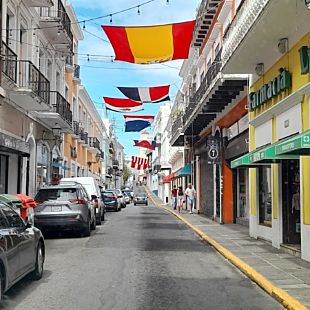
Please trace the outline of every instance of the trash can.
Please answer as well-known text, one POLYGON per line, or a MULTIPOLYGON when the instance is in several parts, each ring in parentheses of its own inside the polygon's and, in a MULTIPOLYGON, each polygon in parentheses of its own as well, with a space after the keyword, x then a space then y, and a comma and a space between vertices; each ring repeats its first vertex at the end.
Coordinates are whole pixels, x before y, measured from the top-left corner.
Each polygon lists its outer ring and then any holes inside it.
POLYGON ((16 194, 16 197, 19 198, 22 204, 22 209, 21 207, 20 213, 21 217, 25 220, 28 219, 29 222, 33 224, 34 222, 34 209, 36 208, 37 204, 32 197, 22 194, 16 194))
POLYGON ((21 215, 21 210, 23 207, 22 203, 20 198, 15 195, 5 194, 1 194, 0 197, 0 201, 5 203, 9 205, 11 207, 18 213, 21 215))

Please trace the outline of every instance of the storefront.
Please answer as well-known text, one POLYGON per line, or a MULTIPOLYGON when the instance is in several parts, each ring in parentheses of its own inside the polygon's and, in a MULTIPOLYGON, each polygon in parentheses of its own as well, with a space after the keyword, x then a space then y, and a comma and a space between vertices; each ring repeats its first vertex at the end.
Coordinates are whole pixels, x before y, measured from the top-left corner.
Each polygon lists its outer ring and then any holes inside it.
POLYGON ((254 237, 259 237, 270 241, 276 247, 288 247, 300 253, 303 259, 310 260, 310 193, 309 189, 310 177, 310 88, 309 77, 310 65, 308 41, 309 35, 307 35, 288 51, 285 55, 251 86, 249 109, 250 113, 250 153, 232 161, 231 167, 239 170, 248 167, 250 195, 249 201, 250 205, 250 234, 254 237))

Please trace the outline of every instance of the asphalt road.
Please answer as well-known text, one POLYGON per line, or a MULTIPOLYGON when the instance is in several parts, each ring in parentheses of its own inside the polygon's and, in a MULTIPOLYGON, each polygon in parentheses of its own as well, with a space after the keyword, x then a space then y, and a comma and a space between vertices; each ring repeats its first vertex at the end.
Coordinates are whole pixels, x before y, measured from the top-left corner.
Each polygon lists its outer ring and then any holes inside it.
POLYGON ((186 310, 197 309, 252 309, 283 309, 278 303, 248 279, 210 247, 199 240, 186 226, 170 215, 154 207, 149 203, 148 207, 131 205, 117 213, 108 213, 106 222, 87 238, 78 238, 71 234, 62 236, 53 236, 46 240, 46 256, 45 273, 42 280, 34 282, 27 278, 23 280, 6 293, 3 304, 5 309, 34 310, 38 309, 91 310, 101 309, 134 310, 182 309, 186 310))

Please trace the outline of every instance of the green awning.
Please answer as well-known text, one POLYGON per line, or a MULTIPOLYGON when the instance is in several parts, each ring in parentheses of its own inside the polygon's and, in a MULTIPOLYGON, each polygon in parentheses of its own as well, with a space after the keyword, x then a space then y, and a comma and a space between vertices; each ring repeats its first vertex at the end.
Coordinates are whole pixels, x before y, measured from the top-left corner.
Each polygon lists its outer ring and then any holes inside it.
POLYGON ((181 170, 176 173, 176 177, 181 177, 190 176, 192 172, 192 169, 191 164, 187 164, 189 165, 184 166, 181 170))
POLYGON ((250 154, 252 153, 248 153, 236 159, 231 162, 231 167, 232 169, 239 168, 247 166, 250 166, 250 154))
POLYGON ((300 155, 310 155, 310 131, 307 131, 307 132, 299 134, 286 140, 282 142, 279 142, 276 146, 276 154, 279 155, 284 154, 289 155, 287 154, 300 155))

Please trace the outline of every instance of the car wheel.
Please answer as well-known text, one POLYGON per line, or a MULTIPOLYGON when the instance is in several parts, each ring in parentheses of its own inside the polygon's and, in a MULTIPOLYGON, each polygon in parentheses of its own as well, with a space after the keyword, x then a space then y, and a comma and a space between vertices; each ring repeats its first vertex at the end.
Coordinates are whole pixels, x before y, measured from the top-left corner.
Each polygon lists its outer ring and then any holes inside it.
POLYGON ((1 302, 3 298, 4 284, 4 275, 2 270, 1 269, 0 267, 0 307, 2 308, 1 302))
POLYGON ((42 278, 44 267, 43 269, 44 263, 44 250, 43 243, 40 241, 38 244, 36 256, 36 260, 35 269, 32 274, 34 280, 38 280, 42 278))
POLYGON ((96 216, 96 225, 99 225, 100 227, 101 223, 101 213, 100 211, 99 216, 96 216))
POLYGON ((82 235, 88 237, 90 236, 91 229, 91 225, 90 218, 87 223, 87 227, 83 230, 82 235))
POLYGON ((95 230, 96 228, 96 216, 95 216, 91 224, 91 230, 95 230))

